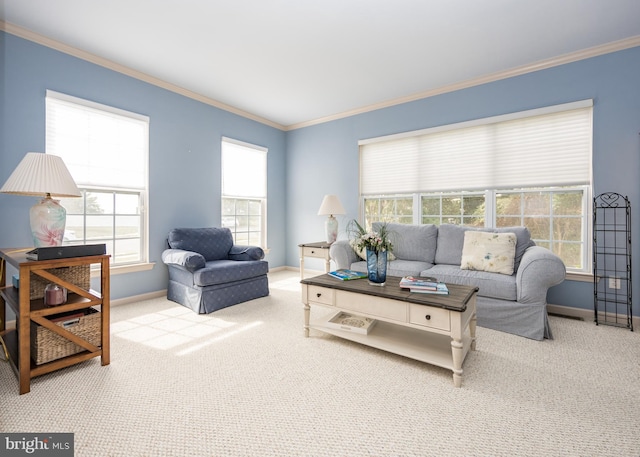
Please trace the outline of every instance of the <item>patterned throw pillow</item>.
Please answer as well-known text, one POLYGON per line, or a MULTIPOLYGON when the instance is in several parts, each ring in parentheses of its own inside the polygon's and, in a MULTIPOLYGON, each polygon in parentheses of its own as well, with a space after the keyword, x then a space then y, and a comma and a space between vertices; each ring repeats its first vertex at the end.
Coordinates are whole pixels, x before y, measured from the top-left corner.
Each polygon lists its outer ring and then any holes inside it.
POLYGON ((464 243, 461 264, 461 269, 476 270, 499 273, 507 275, 512 275, 514 271, 514 263, 516 247, 516 237, 515 233, 497 233, 477 231, 467 231, 464 235, 464 243))

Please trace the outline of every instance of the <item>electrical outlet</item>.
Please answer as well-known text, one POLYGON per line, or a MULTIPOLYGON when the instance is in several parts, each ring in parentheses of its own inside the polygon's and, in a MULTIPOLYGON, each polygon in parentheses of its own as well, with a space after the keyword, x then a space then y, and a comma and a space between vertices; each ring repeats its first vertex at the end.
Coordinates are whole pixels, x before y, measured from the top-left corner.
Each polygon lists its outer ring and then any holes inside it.
POLYGON ((609 280, 609 288, 614 289, 620 289, 620 278, 610 277, 609 280))

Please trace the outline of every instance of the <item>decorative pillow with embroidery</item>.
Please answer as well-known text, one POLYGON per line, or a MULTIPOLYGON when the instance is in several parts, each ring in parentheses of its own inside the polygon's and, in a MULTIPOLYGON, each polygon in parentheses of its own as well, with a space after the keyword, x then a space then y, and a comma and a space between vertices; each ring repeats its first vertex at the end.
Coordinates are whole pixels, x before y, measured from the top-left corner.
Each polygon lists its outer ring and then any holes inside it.
POLYGON ((464 241, 461 264, 461 269, 485 271, 508 275, 512 275, 514 271, 514 263, 517 239, 515 233, 499 233, 476 231, 468 231, 464 233, 464 241))

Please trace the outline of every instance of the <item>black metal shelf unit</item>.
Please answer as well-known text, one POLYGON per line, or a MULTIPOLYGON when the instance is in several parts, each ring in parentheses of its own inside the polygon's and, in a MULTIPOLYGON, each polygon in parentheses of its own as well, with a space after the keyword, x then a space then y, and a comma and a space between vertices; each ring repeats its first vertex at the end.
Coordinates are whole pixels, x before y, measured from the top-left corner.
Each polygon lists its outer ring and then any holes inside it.
POLYGON ((632 309, 631 243, 631 212, 628 198, 613 192, 599 194, 593 201, 593 262, 594 284, 594 318, 596 325, 603 324, 629 328, 633 332, 632 309))

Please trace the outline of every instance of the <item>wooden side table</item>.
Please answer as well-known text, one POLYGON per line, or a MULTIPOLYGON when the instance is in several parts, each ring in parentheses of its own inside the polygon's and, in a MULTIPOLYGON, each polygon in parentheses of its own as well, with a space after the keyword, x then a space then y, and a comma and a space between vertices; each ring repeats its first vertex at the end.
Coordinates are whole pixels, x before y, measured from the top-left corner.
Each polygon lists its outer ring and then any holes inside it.
POLYGON ((308 243, 299 244, 300 254, 300 273, 301 279, 304 279, 304 257, 320 258, 325 260, 325 271, 326 273, 330 272, 330 251, 329 251, 331 244, 324 242, 314 242, 308 243))
POLYGON ((26 258, 26 249, 0 249, 0 334, 6 343, 9 360, 19 379, 19 393, 24 394, 29 392, 31 378, 82 362, 91 358, 100 356, 102 365, 108 365, 110 361, 110 288, 109 255, 100 255, 38 261, 31 261, 26 258), (31 361, 31 339, 32 325, 41 326, 81 347, 84 351, 40 364, 31 361), (53 315, 70 311, 78 311, 99 306, 100 314, 100 346, 95 345, 57 325, 48 318, 53 315), (67 289, 68 294, 66 303, 58 306, 45 306, 43 298, 31 298, 31 282, 36 278, 49 283, 55 283, 67 289), (100 264, 101 293, 94 291, 85 285, 79 285, 64 277, 59 271, 73 267, 89 267, 93 264, 100 264), (19 289, 6 285, 7 268, 8 264, 18 269, 20 276, 20 285, 19 289), (6 330, 6 305, 10 306, 16 315, 16 329, 6 330))

